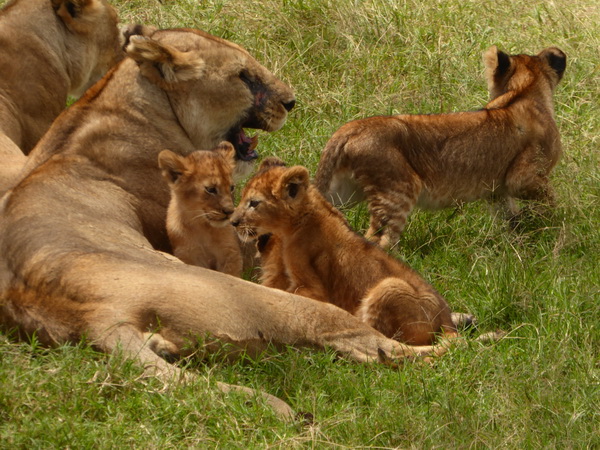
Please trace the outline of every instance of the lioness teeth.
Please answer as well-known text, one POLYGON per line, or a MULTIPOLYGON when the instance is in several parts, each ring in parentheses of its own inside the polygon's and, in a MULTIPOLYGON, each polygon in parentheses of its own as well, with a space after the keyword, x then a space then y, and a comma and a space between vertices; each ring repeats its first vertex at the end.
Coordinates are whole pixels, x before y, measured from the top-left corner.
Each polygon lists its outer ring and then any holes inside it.
POLYGON ((252 137, 248 137, 245 133, 243 129, 240 133, 239 138, 241 144, 247 145, 248 152, 249 151, 251 151, 255 149, 257 145, 258 141, 258 136, 256 135, 252 137))
POLYGON ((250 137, 250 141, 248 149, 249 151, 253 151, 257 146, 258 142, 258 136, 256 135, 251 138, 250 137))
POLYGON ((257 158, 259 156, 255 150, 258 144, 258 136, 248 137, 242 128, 237 133, 235 139, 235 146, 238 158, 245 161, 249 161, 257 158))

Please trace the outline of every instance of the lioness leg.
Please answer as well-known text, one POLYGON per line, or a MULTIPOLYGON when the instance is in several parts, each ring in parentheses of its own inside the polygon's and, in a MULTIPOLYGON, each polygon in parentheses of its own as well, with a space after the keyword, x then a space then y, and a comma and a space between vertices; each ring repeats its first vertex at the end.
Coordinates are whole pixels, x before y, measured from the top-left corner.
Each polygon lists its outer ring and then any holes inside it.
POLYGON ((128 323, 116 324, 104 327, 102 323, 98 323, 89 331, 89 337, 93 345, 107 353, 112 353, 119 351, 128 358, 135 359, 143 365, 144 371, 144 376, 154 376, 168 383, 182 381, 183 374, 181 370, 158 355, 153 349, 154 348, 160 352, 166 349, 168 344, 168 350, 174 354, 180 353, 175 345, 165 340, 159 335, 153 336, 148 333, 143 333, 135 326, 128 323))
POLYGON ((359 318, 390 338, 413 345, 431 345, 435 339, 436 334, 443 333, 450 336, 457 335, 450 311, 445 301, 433 291, 417 288, 398 278, 387 278, 371 289, 363 300, 357 314, 359 318))
MULTIPOLYGON (((166 260, 158 254, 151 264, 145 251, 146 262, 142 264, 111 258, 85 256, 85 262, 73 261, 72 267, 84 264, 95 269, 87 272, 85 283, 81 278, 81 274, 75 269, 72 274, 79 286, 85 286, 85 290, 76 293, 84 298, 102 298, 103 302, 87 317, 91 328, 95 323, 96 336, 102 336, 101 332, 110 331, 107 336, 109 349, 114 348, 114 342, 124 339, 123 345, 126 349, 130 340, 135 350, 145 344, 143 333, 152 329, 180 348, 205 336, 209 335, 238 349, 257 354, 266 349, 269 343, 280 345, 300 345, 320 348, 329 347, 356 360, 363 362, 381 361, 382 352, 391 359, 434 353, 432 346, 411 347, 387 338, 359 320, 351 314, 333 305, 284 292, 234 278, 218 272, 166 260), (119 331, 128 329, 124 324, 131 324, 138 334, 119 331), (127 274, 127 283, 123 283, 123 275, 127 274), (128 302, 120 301, 124 296, 128 302)), ((157 359, 153 357, 148 361, 152 363, 157 359)))
MULTIPOLYGON (((102 350, 108 353, 115 352, 118 348, 125 356, 139 361, 144 367, 144 376, 155 376, 167 384, 182 382, 193 382, 195 377, 190 371, 185 372, 161 358, 157 353, 168 351, 171 354, 178 354, 179 350, 176 344, 167 340, 161 335, 157 333, 142 333, 135 327, 129 324, 122 324, 101 331, 101 336, 93 342, 102 350)), ((268 393, 241 386, 217 382, 217 386, 223 393, 239 392, 252 397, 261 397, 283 420, 290 420, 294 418, 293 410, 286 402, 268 393)))

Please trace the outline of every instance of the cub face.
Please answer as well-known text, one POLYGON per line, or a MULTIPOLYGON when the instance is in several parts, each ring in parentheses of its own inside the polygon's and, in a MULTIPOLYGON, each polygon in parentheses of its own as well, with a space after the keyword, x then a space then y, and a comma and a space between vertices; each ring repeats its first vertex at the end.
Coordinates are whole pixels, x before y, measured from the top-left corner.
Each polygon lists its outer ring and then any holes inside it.
POLYGON ((163 176, 169 185, 171 192, 171 204, 168 210, 176 209, 175 216, 190 226, 195 222, 208 223, 215 227, 221 227, 229 225, 229 217, 234 212, 233 195, 234 186, 232 174, 235 164, 234 156, 235 150, 229 142, 223 142, 213 150, 202 150, 196 151, 187 156, 180 156, 168 150, 163 150, 158 157, 158 163, 163 176))
POLYGON ((243 191, 241 199, 231 218, 231 222, 236 228, 241 239, 245 241, 267 233, 285 232, 285 229, 291 227, 304 213, 306 206, 306 197, 309 184, 309 173, 305 167, 299 166, 287 168, 282 161, 277 158, 267 158, 262 163, 256 175, 248 182, 243 191))

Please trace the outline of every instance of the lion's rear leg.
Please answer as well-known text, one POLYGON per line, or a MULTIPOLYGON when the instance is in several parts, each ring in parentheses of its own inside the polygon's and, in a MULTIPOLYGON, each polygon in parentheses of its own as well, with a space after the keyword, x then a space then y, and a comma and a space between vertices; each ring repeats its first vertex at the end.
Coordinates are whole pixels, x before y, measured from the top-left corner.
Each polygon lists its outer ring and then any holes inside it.
MULTIPOLYGON (((155 376, 168 385, 176 384, 180 382, 193 382, 195 375, 189 371, 184 371, 163 359, 159 354, 168 355, 174 357, 180 355, 180 350, 175 343, 168 341, 158 333, 143 333, 131 324, 120 324, 102 332, 100 338, 93 341, 100 349, 108 353, 120 351, 127 357, 139 361, 144 368, 143 376, 155 376)), ((242 393, 251 397, 261 397, 263 401, 273 409, 278 416, 284 420, 291 420, 295 417, 292 408, 284 401, 268 393, 241 386, 217 382, 218 389, 224 393, 235 392, 242 393)))
POLYGON ((415 288, 400 278, 387 278, 371 289, 363 300, 357 314, 360 319, 379 331, 386 336, 407 344, 419 346, 432 344, 435 340, 437 334, 443 333, 449 338, 457 335, 448 306, 441 296, 432 290, 415 288))
POLYGON ((295 416, 293 409, 284 401, 272 395, 262 391, 258 391, 244 386, 234 385, 218 382, 217 386, 223 393, 236 392, 242 393, 251 397, 256 397, 260 396, 266 404, 268 404, 275 412, 279 417, 285 420, 292 420, 295 416))
POLYGON ((370 216, 370 225, 366 234, 367 238, 377 243, 383 248, 389 248, 396 243, 405 226, 408 216, 415 206, 422 188, 422 183, 419 177, 411 170, 405 170, 398 172, 383 174, 379 173, 375 177, 370 174, 366 174, 359 177, 360 182, 364 189, 369 207, 370 216))
POLYGON ((172 343, 166 340, 159 334, 142 332, 134 325, 127 323, 121 323, 103 329, 98 325, 90 334, 92 343, 106 353, 120 352, 126 357, 139 361, 144 369, 144 376, 154 376, 167 383, 182 381, 183 373, 179 368, 169 363, 158 354, 165 352, 174 355, 179 354, 177 347, 172 343))

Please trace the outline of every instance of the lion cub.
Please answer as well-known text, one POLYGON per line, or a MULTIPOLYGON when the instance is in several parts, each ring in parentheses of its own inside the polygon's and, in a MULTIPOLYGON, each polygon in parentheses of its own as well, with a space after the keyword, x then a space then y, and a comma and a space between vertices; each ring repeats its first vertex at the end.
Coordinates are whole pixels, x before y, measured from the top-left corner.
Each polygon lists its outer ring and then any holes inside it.
POLYGON ((265 260, 263 266, 263 281, 265 285, 333 304, 350 312, 387 336, 412 345, 429 345, 434 341, 436 333, 444 333, 448 336, 456 336, 456 329, 451 318, 450 308, 443 297, 420 276, 406 265, 386 254, 382 249, 351 230, 341 213, 330 204, 309 182, 309 171, 302 166, 286 167, 277 158, 269 158, 261 164, 259 171, 244 188, 242 198, 231 219, 242 239, 259 236, 258 246, 265 260))
POLYGON ((207 268, 240 277, 242 270, 242 256, 238 238, 235 230, 228 220, 234 209, 232 175, 235 165, 235 150, 229 142, 222 142, 216 149, 196 151, 184 157, 167 150, 162 151, 158 157, 158 163, 164 177, 168 183, 171 191, 171 200, 168 208, 166 225, 169 238, 175 255, 185 263, 207 268))
POLYGON ((559 133, 554 119, 553 92, 563 75, 566 65, 566 56, 560 49, 551 46, 534 56, 505 54, 494 46, 483 54, 491 101, 479 111, 444 114, 373 117, 349 122, 336 131, 324 148, 314 182, 320 192, 337 205, 367 199, 371 218, 367 236, 384 247, 392 246, 404 228, 407 217, 415 206, 427 209, 445 208, 461 202, 468 202, 480 199, 503 199, 512 217, 518 212, 513 198, 542 201, 552 204, 555 197, 547 179, 562 153, 559 133))

